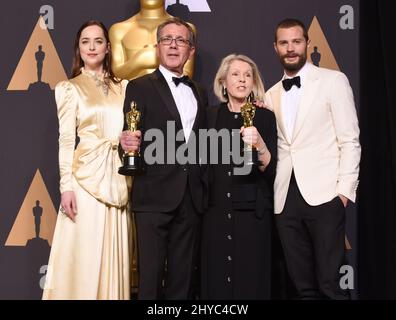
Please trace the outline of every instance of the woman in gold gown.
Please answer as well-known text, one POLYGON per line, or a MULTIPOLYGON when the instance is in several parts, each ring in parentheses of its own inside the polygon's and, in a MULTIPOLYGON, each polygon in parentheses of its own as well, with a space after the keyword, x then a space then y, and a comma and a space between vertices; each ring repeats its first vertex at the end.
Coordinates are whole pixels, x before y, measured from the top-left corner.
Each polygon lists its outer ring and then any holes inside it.
POLYGON ((103 24, 97 21, 87 21, 77 33, 74 49, 75 54, 73 66, 72 79, 60 82, 56 87, 55 92, 59 122, 59 157, 61 204, 56 225, 46 278, 43 299, 130 299, 131 253, 131 216, 127 209, 128 194, 126 177, 118 174, 118 169, 121 165, 118 149, 119 138, 123 127, 123 102, 127 81, 120 81, 115 78, 111 68, 111 54, 108 33, 103 24))

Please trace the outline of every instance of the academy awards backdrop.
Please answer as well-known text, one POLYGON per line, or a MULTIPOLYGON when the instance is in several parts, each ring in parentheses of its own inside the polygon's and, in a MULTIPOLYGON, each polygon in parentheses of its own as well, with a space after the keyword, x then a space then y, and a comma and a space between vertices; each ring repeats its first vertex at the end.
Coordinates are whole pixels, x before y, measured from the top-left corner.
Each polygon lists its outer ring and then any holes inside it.
MULTIPOLYGON (((108 28, 115 23, 129 18, 139 11, 139 0, 86 0, 82 1, 40 0, 15 0, 2 2, 0 25, 2 44, 0 63, 0 134, 2 141, 0 162, 0 299, 41 299, 57 212, 60 203, 58 163, 58 126, 54 93, 56 83, 67 78, 70 73, 73 52, 72 48, 75 34, 82 23, 90 19, 102 20, 108 28)), ((309 60, 316 65, 342 71, 348 76, 355 95, 356 104, 359 109, 359 69, 358 30, 359 0, 342 1, 288 0, 166 0, 167 12, 193 23, 198 29, 198 44, 194 78, 205 84, 211 93, 215 74, 222 58, 231 53, 240 53, 248 55, 258 64, 267 90, 282 77, 282 68, 273 50, 274 28, 279 21, 288 17, 296 17, 307 25, 312 43, 308 53, 309 60)), ((347 214, 347 239, 349 272, 357 273, 356 259, 357 255, 356 212, 355 205, 350 205, 347 214)), ((353 284, 353 297, 357 294, 358 285, 355 280, 353 284)), ((212 103, 216 102, 213 93, 210 97, 212 103)))

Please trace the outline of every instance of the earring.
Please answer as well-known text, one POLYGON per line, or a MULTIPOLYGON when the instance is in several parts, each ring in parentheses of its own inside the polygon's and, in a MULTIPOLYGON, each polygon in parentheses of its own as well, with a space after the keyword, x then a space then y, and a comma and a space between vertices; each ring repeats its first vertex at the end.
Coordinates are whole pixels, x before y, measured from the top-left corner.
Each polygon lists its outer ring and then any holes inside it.
POLYGON ((225 98, 228 99, 228 95, 226 87, 223 86, 223 88, 222 93, 225 98))

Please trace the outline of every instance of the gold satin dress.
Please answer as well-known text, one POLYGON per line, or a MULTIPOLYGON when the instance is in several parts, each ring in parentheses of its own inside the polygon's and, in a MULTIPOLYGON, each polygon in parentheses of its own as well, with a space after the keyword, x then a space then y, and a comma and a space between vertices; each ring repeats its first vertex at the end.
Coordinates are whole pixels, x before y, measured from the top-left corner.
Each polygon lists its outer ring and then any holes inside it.
POLYGON ((126 177, 118 174, 118 169, 121 165, 118 149, 119 140, 123 127, 123 105, 127 81, 114 85, 108 90, 96 75, 82 69, 82 73, 71 80, 61 82, 56 86, 55 95, 58 110, 59 126, 59 144, 60 192, 74 191, 77 204, 77 214, 75 223, 59 210, 52 245, 43 295, 43 299, 130 299, 131 281, 132 237, 131 215, 127 209, 128 199, 128 191, 126 177), (76 132, 80 140, 75 149, 76 132))

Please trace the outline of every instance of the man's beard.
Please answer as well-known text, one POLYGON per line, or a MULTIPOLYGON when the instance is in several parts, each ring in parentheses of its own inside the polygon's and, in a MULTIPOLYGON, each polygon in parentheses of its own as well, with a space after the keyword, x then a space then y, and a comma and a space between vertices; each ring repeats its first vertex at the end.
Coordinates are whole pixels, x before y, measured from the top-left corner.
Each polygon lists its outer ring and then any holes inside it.
POLYGON ((294 55, 287 56, 289 55, 283 55, 280 59, 281 63, 286 71, 291 72, 298 72, 305 64, 307 60, 307 53, 305 53, 301 55, 294 54, 294 55), (299 58, 297 62, 293 63, 287 63, 285 59, 291 56, 294 57, 294 56, 298 56, 299 58))

